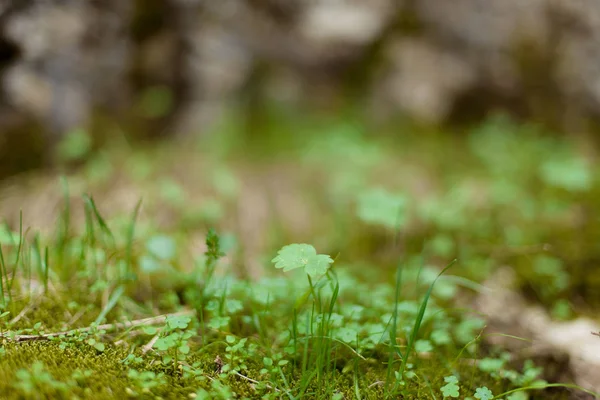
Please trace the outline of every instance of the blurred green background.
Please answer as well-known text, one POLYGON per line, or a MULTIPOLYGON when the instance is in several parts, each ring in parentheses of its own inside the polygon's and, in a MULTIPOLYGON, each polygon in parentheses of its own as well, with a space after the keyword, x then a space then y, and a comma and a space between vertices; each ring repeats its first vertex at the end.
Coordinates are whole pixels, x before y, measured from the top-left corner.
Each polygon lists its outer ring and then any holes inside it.
POLYGON ((240 270, 258 277, 264 252, 300 239, 346 253, 350 259, 380 257, 383 264, 393 264, 399 253, 416 251, 427 240, 432 240, 437 257, 459 256, 475 263, 494 254, 471 271, 479 281, 487 276, 489 264, 519 264, 524 279, 543 269, 539 288, 526 288, 529 294, 553 306, 557 297, 581 302, 582 310, 598 303, 595 274, 589 273, 598 255, 596 135, 598 73, 592 66, 600 46, 594 46, 600 30, 592 16, 600 7, 539 0, 523 6, 515 2, 500 3, 463 0, 453 8, 443 0, 347 2, 256 1, 184 2, 161 0, 126 2, 114 0, 101 3, 24 2, 6 5, 0 20, 2 98, 0 102, 0 177, 5 179, 0 192, 0 212, 15 227, 21 208, 28 224, 42 229, 52 227, 65 198, 56 177, 66 174, 72 196, 91 192, 102 209, 115 216, 132 210, 140 197, 158 227, 201 234, 209 225, 221 226, 242 244, 240 270), (390 235, 399 228, 407 249, 390 251, 390 235), (400 204, 402 215, 393 215, 400 204))
MULTIPOLYGON (((0 219, 7 221, 6 238, 19 228, 22 210, 23 225, 50 235, 64 218, 65 203, 71 206, 68 220, 76 231, 89 220, 81 193, 89 194, 114 231, 124 231, 139 200, 143 201, 133 249, 141 254, 135 265, 144 277, 130 295, 140 302, 183 291, 182 286, 197 284, 182 273, 203 256, 206 229, 217 227, 230 273, 255 280, 275 273, 270 262, 277 250, 288 243, 311 243, 324 254, 330 254, 358 282, 391 283, 400 259, 410 277, 429 285, 450 260, 458 259, 449 276, 438 283, 433 297, 444 307, 473 308, 485 315, 482 287, 498 281, 507 268, 514 274, 514 294, 546 313, 548 325, 536 331, 518 316, 508 322, 489 314, 487 324, 501 332, 529 337, 569 321, 597 317, 600 304, 600 237, 598 139, 600 108, 600 4, 592 1, 378 0, 364 1, 238 0, 200 1, 155 0, 83 2, 21 0, 0 5, 0 219), (155 247, 167 252, 174 267, 166 268, 144 252, 155 247)), ((563 381, 565 369, 558 360, 542 360, 548 381, 563 381)), ((574 371, 574 382, 599 391, 600 383, 574 371)), ((467 333, 483 328, 484 320, 475 318, 467 333)), ((418 298, 418 284, 407 293, 418 298)), ((559 346, 551 342, 550 359, 559 346)))

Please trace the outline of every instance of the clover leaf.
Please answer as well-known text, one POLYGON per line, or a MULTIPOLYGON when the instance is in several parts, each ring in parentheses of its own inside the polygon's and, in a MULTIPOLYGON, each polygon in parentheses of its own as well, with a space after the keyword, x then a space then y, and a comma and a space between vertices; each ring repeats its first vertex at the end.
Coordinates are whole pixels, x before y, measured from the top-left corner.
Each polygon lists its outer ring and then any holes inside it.
POLYGON ((186 329, 191 321, 191 318, 187 316, 171 316, 167 317, 166 322, 168 326, 171 330, 178 329, 186 329))
POLYGON ((593 174, 584 160, 575 158, 567 158, 562 160, 550 160, 541 165, 541 175, 543 180, 550 185, 573 192, 584 191, 591 187, 593 179, 593 174))
POLYGON ((407 208, 407 200, 404 196, 393 194, 381 188, 376 188, 361 194, 358 199, 357 210, 358 217, 364 222, 371 224, 381 225, 388 228, 393 229, 405 225, 408 219, 407 208))
POLYGON ((306 244, 291 244, 284 247, 278 251, 278 256, 272 260, 276 268, 283 268, 284 272, 286 272, 298 268, 304 267, 308 262, 309 257, 317 255, 315 248, 313 246, 306 244))
POLYGON ((147 249, 152 255, 161 260, 170 260, 174 258, 176 254, 176 244, 174 239, 168 236, 162 235, 159 235, 152 237, 147 241, 146 246, 147 249))
POLYGON ((341 327, 337 333, 338 338, 344 342, 349 343, 356 343, 358 332, 354 329, 347 327, 341 327))
POLYGON ((489 400, 493 399, 494 396, 492 392, 488 388, 484 386, 485 387, 481 387, 477 388, 474 397, 480 400, 489 400))
POLYGON ((449 376, 444 378, 444 380, 446 383, 441 389, 444 398, 449 397, 457 398, 459 396, 459 392, 458 379, 454 376, 449 376))
POLYGON ((329 268, 330 264, 334 262, 329 255, 318 254, 320 255, 311 256, 308 260, 307 264, 305 266, 305 272, 312 276, 316 276, 325 274, 329 268))
POLYGON ((175 341, 173 336, 170 335, 165 337, 157 339, 155 343, 153 344, 153 348, 154 348, 161 351, 166 351, 176 345, 175 341))
POLYGON ((284 272, 299 268, 304 268, 305 272, 311 276, 318 276, 326 273, 333 261, 329 255, 317 254, 316 250, 313 246, 306 244, 292 244, 283 247, 278 251, 278 255, 272 260, 276 268, 282 268, 284 272))

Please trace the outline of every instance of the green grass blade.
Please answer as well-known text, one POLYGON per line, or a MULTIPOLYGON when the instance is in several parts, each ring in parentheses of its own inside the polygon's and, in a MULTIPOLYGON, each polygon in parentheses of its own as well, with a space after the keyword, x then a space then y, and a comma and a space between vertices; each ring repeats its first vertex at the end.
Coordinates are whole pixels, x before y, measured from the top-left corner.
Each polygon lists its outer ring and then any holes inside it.
POLYGON ((19 227, 19 240, 16 257, 15 263, 10 281, 9 289, 7 290, 11 291, 16 277, 19 264, 21 261, 21 255, 23 243, 23 215, 22 210, 20 210, 19 227))
POLYGON ((84 194, 83 198, 86 205, 91 211, 94 215, 103 233, 107 235, 110 239, 113 246, 115 242, 114 236, 104 219, 101 215, 92 197, 84 194))
POLYGON ((119 286, 114 290, 109 299, 106 305, 98 316, 94 322, 96 324, 100 324, 104 320, 106 316, 115 306, 120 298, 123 294, 125 290, 124 286, 119 286))
POLYGON ((135 228, 140 209, 141 208, 142 200, 140 199, 136 205, 129 224, 126 236, 126 242, 125 263, 126 267, 125 276, 121 279, 127 279, 133 275, 133 246, 134 242, 135 228))
POLYGON ((9 284, 9 280, 7 268, 5 262, 4 256, 1 244, 0 245, 0 292, 1 297, 2 295, 1 304, 4 305, 5 297, 7 294, 10 302, 10 291, 8 290, 9 284), (6 283, 6 288, 5 286, 6 283))
POLYGON ((45 267, 44 270, 43 279, 45 291, 47 294, 49 275, 49 251, 48 246, 46 246, 44 252, 44 263, 45 267))
POLYGON ((47 270, 46 257, 42 257, 42 253, 41 251, 39 235, 36 234, 32 243, 31 250, 34 254, 36 259, 37 274, 39 278, 42 282, 44 287, 44 292, 47 292, 47 270))
POLYGON ((393 362, 396 354, 402 357, 402 355, 396 346, 397 330, 397 319, 399 303, 402 287, 402 263, 399 260, 396 271, 396 276, 394 300, 394 308, 391 321, 388 323, 389 329, 389 338, 390 342, 389 349, 388 364, 386 374, 386 382, 385 387, 387 392, 393 373, 393 362))
POLYGON ((401 362, 401 366, 399 371, 402 378, 408 361, 408 358, 413 349, 415 343, 422 323, 429 299, 433 290, 435 284, 440 277, 450 268, 455 264, 457 260, 454 260, 449 264, 439 273, 435 279, 431 284, 428 289, 422 301, 409 338, 404 355, 401 362))
POLYGON ((68 281, 73 275, 71 270, 71 264, 67 258, 69 254, 67 250, 68 244, 70 240, 70 227, 71 221, 70 196, 68 180, 65 176, 60 176, 60 184, 62 189, 63 205, 57 226, 55 245, 52 247, 55 255, 55 264, 58 269, 62 281, 68 281))

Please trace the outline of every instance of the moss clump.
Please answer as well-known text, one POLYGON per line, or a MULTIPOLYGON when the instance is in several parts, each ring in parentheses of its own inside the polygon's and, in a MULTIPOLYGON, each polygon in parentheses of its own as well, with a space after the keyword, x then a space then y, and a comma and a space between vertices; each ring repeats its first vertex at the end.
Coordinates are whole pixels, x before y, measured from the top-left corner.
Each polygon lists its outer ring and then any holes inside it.
POLYGON ((0 391, 5 399, 18 399, 29 396, 40 398, 90 398, 98 399, 125 398, 128 385, 127 369, 121 362, 128 354, 123 348, 111 347, 101 353, 88 346, 81 344, 73 344, 61 349, 60 343, 47 341, 34 341, 25 343, 5 343, 3 347, 4 354, 0 361, 0 391), (36 363, 42 367, 37 372, 45 371, 51 376, 47 379, 39 376, 28 377, 20 371, 29 371, 36 363), (91 370, 91 375, 84 373, 91 370))
MULTIPOLYGON (((561 141, 541 136, 533 127, 520 127, 498 118, 464 138, 431 138, 394 147, 392 140, 373 140, 351 125, 333 126, 330 136, 272 140, 272 155, 301 163, 299 171, 275 175, 261 174, 255 188, 236 184, 235 168, 257 160, 241 157, 241 149, 229 144, 217 152, 205 141, 205 162, 199 163, 197 150, 162 156, 142 150, 125 163, 126 174, 142 161, 144 173, 122 180, 152 194, 170 192, 160 200, 144 202, 144 213, 118 211, 119 200, 112 203, 115 219, 102 217, 95 206, 116 197, 109 187, 94 201, 85 197, 83 218, 75 219, 66 209, 54 236, 32 235, 20 226, 0 227, 2 258, 0 262, 0 327, 12 335, 33 335, 82 328, 62 338, 24 343, 6 342, 0 360, 0 390, 8 398, 39 397, 60 398, 257 398, 432 398, 459 391, 462 398, 492 391, 495 396, 519 387, 544 387, 542 371, 516 353, 507 355, 501 349, 483 346, 485 320, 455 308, 465 303, 499 264, 511 264, 540 300, 550 306, 558 297, 563 299, 553 314, 564 318, 582 311, 567 304, 572 290, 585 281, 589 302, 597 282, 587 278, 600 231, 587 221, 598 195, 597 166, 561 141), (229 272, 270 265, 278 246, 296 242, 300 253, 286 253, 287 277, 272 268, 249 280, 229 272), (197 171, 215 186, 207 192, 219 207, 198 208, 205 195, 192 196, 186 189, 199 184, 189 171, 197 171), (236 232, 220 236, 210 229, 203 248, 199 243, 208 223, 236 232), (440 272, 455 256, 460 261, 440 280, 440 272), (181 169, 181 177, 166 184, 161 178, 181 169), (231 170, 231 180, 212 174, 214 169, 231 170), (294 230, 294 224, 308 219, 304 233, 294 230), (169 220, 168 229, 155 222, 155 217, 169 220), (216 153, 237 159, 234 164, 219 158, 216 153), (259 180, 274 180, 273 188, 259 180)), ((289 129, 302 132, 311 126, 306 123, 289 129)), ((91 184, 84 167, 81 180, 91 184)))

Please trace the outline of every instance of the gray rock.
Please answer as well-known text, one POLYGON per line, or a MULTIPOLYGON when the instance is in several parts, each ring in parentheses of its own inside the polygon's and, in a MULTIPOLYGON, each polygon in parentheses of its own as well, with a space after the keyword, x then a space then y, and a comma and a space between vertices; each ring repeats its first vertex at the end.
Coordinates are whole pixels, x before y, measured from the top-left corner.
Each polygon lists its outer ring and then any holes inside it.
POLYGON ((45 122, 50 131, 60 133, 86 124, 94 107, 118 105, 128 88, 124 86, 129 44, 129 38, 125 35, 130 11, 127 2, 111 1, 99 6, 77 1, 38 1, 12 13, 5 21, 3 32, 6 38, 17 45, 21 56, 2 75, 2 88, 8 102, 45 122))
POLYGON ((0 1, 0 39, 19 48, 17 55, 0 73, 2 92, 0 103, 3 113, 14 109, 41 122, 50 132, 61 133, 78 126, 86 126, 98 108, 116 116, 136 110, 136 102, 144 88, 158 84, 172 88, 175 105, 164 131, 189 132, 201 131, 244 92, 261 67, 260 95, 275 101, 297 102, 318 100, 324 103, 338 99, 349 82, 346 73, 360 63, 368 73, 363 99, 375 110, 394 115, 400 111, 419 120, 441 124, 453 115, 457 103, 467 94, 480 90, 492 97, 517 99, 525 114, 536 117, 548 111, 593 118, 600 115, 600 3, 594 0, 403 0, 285 0, 159 0, 143 5, 116 0, 99 2, 26 0, 17 3, 0 1))

